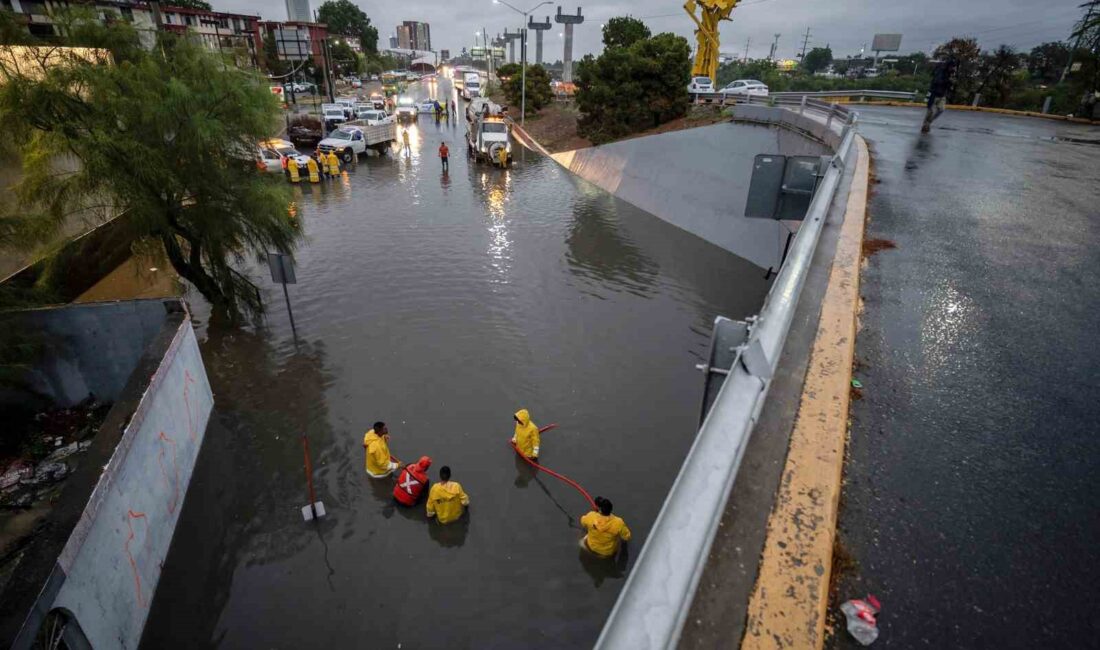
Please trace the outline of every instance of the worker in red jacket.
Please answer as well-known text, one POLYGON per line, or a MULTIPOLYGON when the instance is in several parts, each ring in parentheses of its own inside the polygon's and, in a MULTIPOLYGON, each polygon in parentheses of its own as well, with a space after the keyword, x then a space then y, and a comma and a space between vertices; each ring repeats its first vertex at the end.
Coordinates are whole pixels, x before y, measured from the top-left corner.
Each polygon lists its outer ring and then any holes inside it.
POLYGON ((417 463, 405 466, 399 474, 397 482, 394 487, 393 494, 396 501, 403 505, 410 506, 416 505, 421 495, 425 490, 429 482, 427 471, 430 467, 432 462, 430 457, 422 456, 417 463))

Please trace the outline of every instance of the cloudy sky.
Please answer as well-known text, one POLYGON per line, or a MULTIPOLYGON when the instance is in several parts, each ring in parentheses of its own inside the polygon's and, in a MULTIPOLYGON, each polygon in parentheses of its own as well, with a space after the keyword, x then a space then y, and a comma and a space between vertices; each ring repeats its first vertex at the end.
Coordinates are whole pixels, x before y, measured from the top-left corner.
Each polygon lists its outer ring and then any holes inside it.
MULTIPOLYGON (((837 57, 855 54, 879 32, 903 33, 902 52, 930 51, 935 45, 955 35, 975 36, 985 49, 1004 43, 1026 50, 1042 42, 1067 39, 1073 23, 1081 15, 1078 0, 744 0, 732 15, 732 21, 721 25, 722 51, 741 56, 748 42, 749 57, 766 57, 775 34, 779 33, 778 56, 791 58, 800 50, 806 29, 810 29, 809 47, 830 45, 837 57)), ((381 46, 402 20, 416 20, 430 23, 433 48, 456 52, 473 45, 474 33, 483 27, 493 34, 517 28, 523 18, 491 0, 355 0, 379 29, 381 46)), ((609 18, 629 14, 644 20, 654 33, 671 31, 692 39, 692 24, 681 8, 682 0, 578 0, 576 4, 561 4, 564 13, 574 13, 579 3, 586 21, 575 29, 574 57, 601 50, 600 24, 609 18)), ((211 0, 215 9, 256 14, 275 21, 287 19, 283 0, 211 0)), ((548 31, 544 57, 550 60, 562 58, 559 28, 548 31)), ((557 0, 535 11, 537 17, 556 13, 557 0)), ((537 4, 537 0, 508 0, 523 10, 537 4)), ((323 0, 310 0, 314 10, 323 0)), ((534 57, 532 42, 529 56, 534 57)))

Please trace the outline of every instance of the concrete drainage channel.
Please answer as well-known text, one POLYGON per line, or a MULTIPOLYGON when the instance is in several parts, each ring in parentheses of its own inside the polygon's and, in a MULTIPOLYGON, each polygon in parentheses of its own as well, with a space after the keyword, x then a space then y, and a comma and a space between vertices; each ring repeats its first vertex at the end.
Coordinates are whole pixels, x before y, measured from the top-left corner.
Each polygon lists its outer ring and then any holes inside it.
MULTIPOLYGON (((673 648, 678 645, 744 454, 766 401, 820 237, 837 199, 844 222, 822 303, 820 323, 803 390, 822 390, 828 404, 803 399, 792 426, 790 455, 769 521, 760 572, 748 610, 743 647, 812 647, 821 645, 846 423, 848 382, 854 343, 859 263, 868 172, 868 153, 864 142, 855 134, 856 114, 842 107, 808 99, 786 99, 783 107, 754 102, 733 107, 733 121, 770 125, 827 146, 835 153, 759 315, 747 324, 747 339, 733 350, 733 360, 720 391, 704 421, 596 644, 599 649, 673 648), (814 533, 789 545, 785 537, 801 537, 789 518, 808 517, 814 521, 814 533), (800 430, 808 418, 817 418, 815 438, 800 430), (848 165, 848 196, 837 195, 848 165), (795 456, 808 467, 791 467, 795 456), (808 508, 792 515, 789 508, 808 508), (782 598, 797 591, 798 598, 782 598)), ((685 218, 681 203, 661 201, 673 188, 661 187, 660 175, 634 169, 638 161, 613 152, 614 144, 551 155, 564 167, 623 199, 746 258, 750 256, 722 239, 722 229, 730 230, 729 209, 719 216, 724 220, 685 218)), ((733 229, 755 227, 735 218, 733 229)), ((740 636, 731 623, 729 634, 740 636)))

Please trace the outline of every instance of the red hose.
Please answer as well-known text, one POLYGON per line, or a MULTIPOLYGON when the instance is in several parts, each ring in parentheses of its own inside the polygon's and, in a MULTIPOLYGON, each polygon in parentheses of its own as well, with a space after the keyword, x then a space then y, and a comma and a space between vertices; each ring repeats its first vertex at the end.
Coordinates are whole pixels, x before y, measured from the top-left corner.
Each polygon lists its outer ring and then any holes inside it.
MULTIPOLYGON (((583 487, 573 480, 565 476, 543 466, 521 453, 514 443, 510 441, 509 443, 518 456, 533 467, 561 480, 575 489, 585 498, 593 510, 598 510, 593 498, 583 487)), ((540 434, 557 427, 557 424, 552 424, 538 430, 540 434)))

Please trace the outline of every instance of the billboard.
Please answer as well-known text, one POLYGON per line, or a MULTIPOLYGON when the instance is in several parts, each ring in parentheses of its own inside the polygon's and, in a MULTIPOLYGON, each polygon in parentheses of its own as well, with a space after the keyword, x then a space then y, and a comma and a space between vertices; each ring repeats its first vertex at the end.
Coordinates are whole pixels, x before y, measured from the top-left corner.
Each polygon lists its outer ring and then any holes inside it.
POLYGON ((873 40, 871 50, 878 52, 891 52, 899 50, 902 37, 902 34, 896 34, 885 33, 881 34, 875 34, 873 40))

